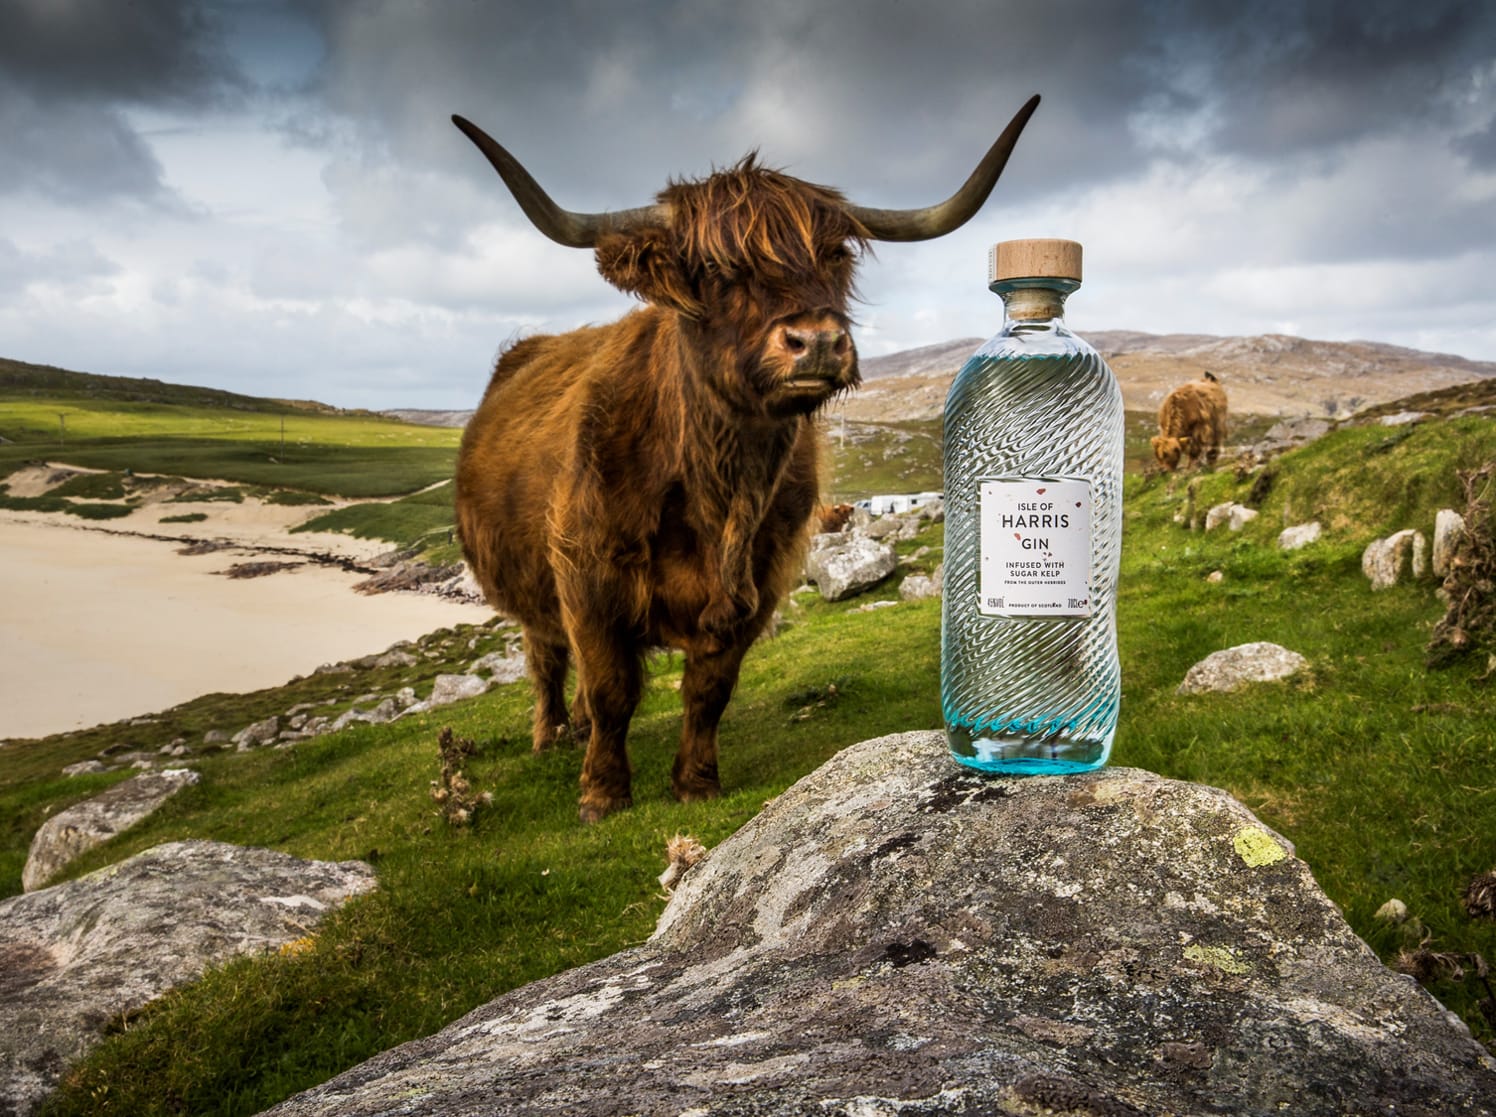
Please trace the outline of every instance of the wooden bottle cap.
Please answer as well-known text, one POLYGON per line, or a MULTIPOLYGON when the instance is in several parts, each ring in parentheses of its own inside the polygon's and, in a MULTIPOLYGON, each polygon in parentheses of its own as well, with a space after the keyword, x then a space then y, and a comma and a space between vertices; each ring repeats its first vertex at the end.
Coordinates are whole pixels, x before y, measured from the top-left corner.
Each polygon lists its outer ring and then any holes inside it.
POLYGON ((1082 245, 1074 241, 1062 239, 1028 239, 1001 242, 993 246, 989 259, 989 282, 1015 279, 1048 277, 1068 279, 1078 282, 1082 280, 1082 245))

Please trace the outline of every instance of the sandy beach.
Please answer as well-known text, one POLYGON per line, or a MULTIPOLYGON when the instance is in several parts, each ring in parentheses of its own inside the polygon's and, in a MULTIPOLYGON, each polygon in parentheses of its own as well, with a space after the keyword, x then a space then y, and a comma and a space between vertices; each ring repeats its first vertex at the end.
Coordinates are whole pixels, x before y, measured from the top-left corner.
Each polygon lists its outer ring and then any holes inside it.
POLYGON ((256 553, 256 547, 286 547, 366 559, 383 547, 342 536, 289 535, 288 525, 307 516, 307 510, 221 504, 200 524, 166 525, 140 514, 94 526, 64 514, 0 512, 0 739, 36 737, 152 713, 206 693, 248 691, 279 684, 329 662, 361 656, 453 624, 482 622, 493 616, 489 609, 414 593, 358 594, 351 589, 365 575, 310 563, 264 577, 233 579, 221 573, 232 565, 261 558, 287 561, 287 555, 256 553), (138 532, 234 540, 236 548, 192 556, 178 553, 185 544, 133 534, 138 532))

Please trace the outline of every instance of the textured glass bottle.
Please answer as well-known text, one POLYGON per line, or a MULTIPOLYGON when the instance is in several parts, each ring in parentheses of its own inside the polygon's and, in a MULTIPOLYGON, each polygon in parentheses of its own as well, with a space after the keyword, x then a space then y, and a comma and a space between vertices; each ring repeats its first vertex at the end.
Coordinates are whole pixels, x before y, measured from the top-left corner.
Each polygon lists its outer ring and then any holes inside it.
POLYGON ((948 741, 956 760, 979 770, 1008 774, 1058 774, 1099 768, 1109 757, 1120 706, 1120 675, 1115 636, 1115 589, 1120 558, 1123 404, 1114 375, 1092 347, 1065 328, 1064 299, 1081 285, 1081 246, 1073 241, 1031 240, 999 243, 990 254, 990 288, 1005 300, 1005 327, 966 362, 949 390, 943 419, 946 525, 942 631, 942 706, 948 741))

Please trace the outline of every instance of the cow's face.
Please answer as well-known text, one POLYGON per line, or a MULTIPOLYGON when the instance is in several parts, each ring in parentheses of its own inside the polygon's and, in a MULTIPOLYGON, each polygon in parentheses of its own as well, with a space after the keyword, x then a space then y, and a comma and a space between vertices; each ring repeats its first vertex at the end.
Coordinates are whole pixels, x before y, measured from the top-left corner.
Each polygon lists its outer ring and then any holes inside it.
POLYGON ((599 270, 614 286, 677 312, 696 366, 716 391, 739 407, 775 415, 808 413, 859 382, 856 351, 850 335, 849 310, 856 266, 866 244, 866 234, 836 192, 758 167, 750 160, 698 182, 674 185, 660 197, 671 217, 665 226, 605 235, 596 246, 599 270))
POLYGON ((1180 459, 1186 448, 1185 441, 1179 437, 1165 436, 1152 437, 1151 442, 1156 459, 1166 469, 1172 471, 1176 469, 1180 459))

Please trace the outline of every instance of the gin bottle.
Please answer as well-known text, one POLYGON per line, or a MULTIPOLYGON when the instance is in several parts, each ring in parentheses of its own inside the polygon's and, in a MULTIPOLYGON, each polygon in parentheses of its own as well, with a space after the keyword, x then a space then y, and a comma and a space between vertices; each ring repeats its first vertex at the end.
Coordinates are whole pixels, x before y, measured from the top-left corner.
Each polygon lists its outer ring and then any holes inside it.
POLYGON ((989 287, 1005 301, 1004 329, 971 356, 952 383, 943 415, 946 525, 941 664, 943 718, 952 754, 965 766, 1001 774, 1060 774, 1095 769, 1108 761, 1121 699, 1115 628, 1115 591, 1120 558, 1123 408, 1118 382, 1096 351, 1064 325, 1064 299, 1081 285, 1081 245, 1069 240, 1024 240, 999 243, 989 253, 989 287))

